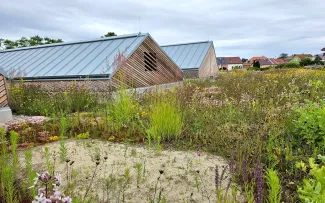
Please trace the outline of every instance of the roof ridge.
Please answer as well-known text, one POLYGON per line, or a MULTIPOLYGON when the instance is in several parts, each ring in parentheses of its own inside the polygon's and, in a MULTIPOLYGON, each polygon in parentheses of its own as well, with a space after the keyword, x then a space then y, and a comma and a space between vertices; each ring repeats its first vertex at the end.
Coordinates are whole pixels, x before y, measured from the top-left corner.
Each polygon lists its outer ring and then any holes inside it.
POLYGON ((150 34, 148 33, 144 33, 138 32, 140 33, 129 34, 114 36, 101 38, 97 38, 92 40, 84 40, 67 42, 57 43, 40 45, 36 46, 25 47, 21 48, 12 49, 1 51, 0 50, 0 54, 9 52, 16 51, 24 50, 42 48, 46 47, 61 46, 75 44, 79 44, 93 42, 110 40, 126 38, 143 36, 148 35, 150 34))
POLYGON ((214 41, 206 40, 208 41, 203 41, 193 42, 183 43, 175 44, 161 45, 160 47, 174 46, 187 45, 193 44, 206 43, 211 43, 214 41))

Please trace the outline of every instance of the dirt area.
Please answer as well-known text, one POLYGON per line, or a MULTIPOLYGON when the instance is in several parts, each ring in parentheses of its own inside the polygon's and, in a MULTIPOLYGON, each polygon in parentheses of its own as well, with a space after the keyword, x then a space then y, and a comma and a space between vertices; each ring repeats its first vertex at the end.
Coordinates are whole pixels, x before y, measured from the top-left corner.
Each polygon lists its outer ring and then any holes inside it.
MULTIPOLYGON (((74 187, 74 196, 83 196, 88 186, 96 168, 96 163, 99 159, 99 163, 90 194, 95 195, 100 200, 109 197, 112 203, 119 199, 123 187, 125 189, 125 202, 149 202, 153 197, 156 189, 157 197, 160 191, 162 196, 169 202, 216 202, 215 187, 216 166, 218 166, 221 174, 222 168, 226 166, 226 162, 220 157, 205 153, 174 151, 157 151, 138 146, 129 146, 122 144, 117 144, 106 141, 92 140, 67 140, 66 144, 68 151, 68 155, 69 163, 64 162, 60 162, 59 153, 59 142, 55 142, 33 148, 33 165, 35 170, 40 173, 46 170, 45 147, 48 147, 51 157, 51 161, 55 160, 55 171, 62 175, 63 185, 60 187, 66 187, 67 175, 74 187), (129 168, 130 180, 127 184, 123 184, 123 176, 129 168), (160 175, 159 182, 157 180, 160 175)), ((221 185, 226 188, 230 179, 226 178, 221 185)), ((24 155, 21 151, 21 163, 24 163, 24 155)))

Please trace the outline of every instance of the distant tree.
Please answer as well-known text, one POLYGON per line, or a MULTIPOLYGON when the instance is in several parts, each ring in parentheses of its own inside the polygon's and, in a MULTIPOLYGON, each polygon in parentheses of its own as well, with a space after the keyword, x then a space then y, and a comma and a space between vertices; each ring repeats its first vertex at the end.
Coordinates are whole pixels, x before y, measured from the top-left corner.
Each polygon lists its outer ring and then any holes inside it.
POLYGON ((245 58, 243 58, 241 59, 244 64, 245 62, 249 60, 245 58))
POLYGON ((109 32, 103 36, 100 37, 102 38, 114 36, 117 36, 115 32, 109 32))
POLYGON ((286 53, 281 53, 279 57, 278 58, 278 59, 282 58, 283 59, 288 57, 288 54, 286 53))
POLYGON ((259 61, 255 60, 253 63, 253 67, 257 69, 260 69, 260 65, 259 61))
POLYGON ((46 44, 59 43, 63 42, 62 39, 52 39, 48 37, 43 38, 37 35, 36 35, 29 38, 23 37, 22 38, 18 40, 0 39, 0 46, 2 50, 9 49, 19 48, 33 46, 42 45, 46 44))
POLYGON ((313 65, 315 64, 314 61, 310 60, 312 59, 308 57, 309 58, 305 58, 300 62, 300 66, 304 66, 313 65))

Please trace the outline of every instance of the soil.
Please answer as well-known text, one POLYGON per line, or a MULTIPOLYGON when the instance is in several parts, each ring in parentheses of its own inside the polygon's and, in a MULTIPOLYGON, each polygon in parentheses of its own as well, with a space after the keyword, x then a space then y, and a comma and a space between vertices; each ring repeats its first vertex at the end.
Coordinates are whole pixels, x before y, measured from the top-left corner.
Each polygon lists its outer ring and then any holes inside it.
MULTIPOLYGON (((73 196, 83 197, 90 183, 95 170, 96 172, 89 194, 97 197, 97 202, 104 202, 103 199, 109 195, 110 202, 116 202, 120 197, 119 191, 122 188, 123 182, 111 187, 106 191, 104 185, 106 179, 108 184, 120 178, 124 175, 127 167, 130 171, 130 181, 125 190, 125 202, 148 202, 153 198, 156 188, 156 200, 161 190, 161 195, 168 202, 216 202, 215 188, 216 166, 219 168, 219 177, 225 167, 225 177, 229 177, 229 172, 227 169, 227 163, 220 157, 206 153, 177 151, 165 150, 159 151, 140 146, 132 146, 105 141, 85 139, 86 140, 67 140, 66 144, 69 162, 60 161, 60 142, 54 142, 44 145, 32 148, 34 170, 40 173, 46 171, 45 156, 44 150, 46 146, 51 154, 51 161, 55 160, 55 172, 62 174, 62 185, 61 185, 63 192, 67 187, 67 176, 70 183, 74 184, 73 196), (96 158, 99 157, 99 164, 96 169, 96 158), (141 170, 137 169, 136 165, 141 166, 141 170)), ((229 182, 229 178, 225 178, 222 182, 222 187, 226 188, 229 182)), ((20 158, 23 166, 24 164, 24 153, 22 150, 20 158)))

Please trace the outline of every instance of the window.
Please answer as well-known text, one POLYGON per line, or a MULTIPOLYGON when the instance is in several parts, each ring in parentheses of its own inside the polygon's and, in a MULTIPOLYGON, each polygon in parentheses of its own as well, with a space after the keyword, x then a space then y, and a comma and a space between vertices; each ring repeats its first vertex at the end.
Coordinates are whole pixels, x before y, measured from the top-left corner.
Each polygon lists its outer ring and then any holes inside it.
POLYGON ((156 53, 146 52, 144 52, 144 59, 145 71, 157 71, 157 62, 156 53))

